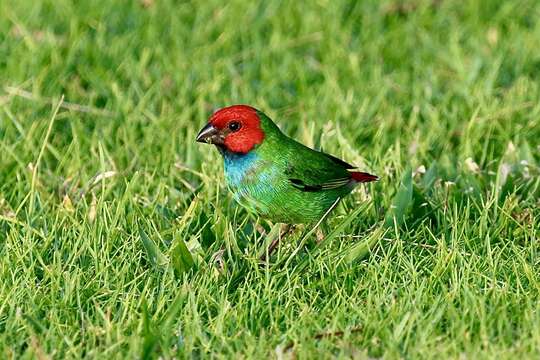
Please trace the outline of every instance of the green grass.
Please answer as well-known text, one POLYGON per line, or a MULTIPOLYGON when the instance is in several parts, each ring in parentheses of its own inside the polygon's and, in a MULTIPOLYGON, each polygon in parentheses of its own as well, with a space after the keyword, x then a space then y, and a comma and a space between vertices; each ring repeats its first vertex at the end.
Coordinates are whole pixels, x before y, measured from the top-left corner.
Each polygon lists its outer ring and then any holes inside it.
POLYGON ((0 358, 131 358, 161 356, 168 358, 243 357, 247 358, 382 357, 391 358, 538 358, 540 354, 540 119, 540 4, 536 1, 260 1, 183 1, 1 1, 0 5, 0 358), (235 103, 249 103, 267 112, 286 133, 311 146, 322 148, 383 177, 378 183, 361 188, 341 204, 326 225, 327 239, 317 246, 314 234, 289 238, 267 268, 256 261, 266 239, 252 230, 257 221, 235 205, 225 186, 218 152, 193 140, 213 109, 235 103))

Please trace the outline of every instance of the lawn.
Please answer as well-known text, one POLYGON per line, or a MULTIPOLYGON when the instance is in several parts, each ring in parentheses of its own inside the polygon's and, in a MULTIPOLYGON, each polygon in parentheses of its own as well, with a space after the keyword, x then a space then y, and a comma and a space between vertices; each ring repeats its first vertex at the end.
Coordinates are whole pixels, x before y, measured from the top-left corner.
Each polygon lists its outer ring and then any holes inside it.
POLYGON ((0 4, 0 351, 2 358, 248 358, 540 358, 540 5, 539 1, 397 1, 133 1, 3 0, 0 4), (277 228, 239 208, 226 189, 220 155, 212 147, 194 142, 196 135, 214 109, 242 102, 264 110, 287 134, 308 145, 328 152, 382 177, 377 183, 362 186, 343 201, 323 226, 324 240, 309 226, 289 236, 266 266, 257 259, 277 228))

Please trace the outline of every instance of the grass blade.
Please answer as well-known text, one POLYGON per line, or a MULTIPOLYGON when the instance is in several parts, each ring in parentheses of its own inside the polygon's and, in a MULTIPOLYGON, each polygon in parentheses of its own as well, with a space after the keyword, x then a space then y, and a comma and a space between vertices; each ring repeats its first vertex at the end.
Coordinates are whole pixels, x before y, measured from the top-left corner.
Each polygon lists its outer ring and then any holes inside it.
POLYGON ((185 243, 181 238, 177 237, 171 250, 170 256, 171 254, 172 265, 177 277, 194 267, 194 261, 192 255, 187 247, 185 243))
POLYGON ((389 228, 394 226, 394 222, 398 226, 403 223, 412 203, 413 198, 413 194, 412 173, 410 169, 406 169, 399 187, 396 194, 393 199, 392 204, 390 208, 387 213, 385 221, 385 226, 389 228))
POLYGON ((369 234, 364 241, 353 245, 347 252, 344 258, 345 263, 350 264, 364 259, 368 255, 370 251, 377 242, 382 239, 388 230, 388 228, 382 226, 377 228, 377 229, 369 234))
POLYGON ((143 246, 148 256, 149 261, 154 267, 161 268, 168 263, 167 257, 163 254, 159 248, 147 235, 140 227, 139 232, 140 238, 143 244, 143 246))

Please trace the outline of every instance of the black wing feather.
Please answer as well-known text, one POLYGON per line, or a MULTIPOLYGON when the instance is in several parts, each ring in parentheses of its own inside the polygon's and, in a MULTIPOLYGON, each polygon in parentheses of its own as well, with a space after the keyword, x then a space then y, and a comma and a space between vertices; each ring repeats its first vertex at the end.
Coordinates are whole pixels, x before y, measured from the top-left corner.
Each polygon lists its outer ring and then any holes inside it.
POLYGON ((314 168, 303 168, 301 172, 292 164, 288 164, 285 172, 292 186, 302 191, 309 192, 315 192, 336 189, 345 186, 351 182, 351 175, 348 169, 354 169, 355 167, 338 158, 328 154, 310 149, 302 145, 302 149, 308 150, 307 157, 308 159, 314 155, 318 158, 316 161, 322 161, 323 166, 314 168))

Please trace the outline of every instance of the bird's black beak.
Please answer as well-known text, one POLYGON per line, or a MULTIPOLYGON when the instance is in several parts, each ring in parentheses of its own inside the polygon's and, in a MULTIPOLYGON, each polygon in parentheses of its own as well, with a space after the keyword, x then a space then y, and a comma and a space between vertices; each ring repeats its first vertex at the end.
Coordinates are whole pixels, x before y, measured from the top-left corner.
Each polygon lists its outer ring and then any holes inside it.
POLYGON ((223 145, 224 141, 223 135, 222 135, 220 131, 209 123, 202 128, 198 134, 196 138, 197 143, 198 142, 203 142, 211 144, 219 145, 223 145))

